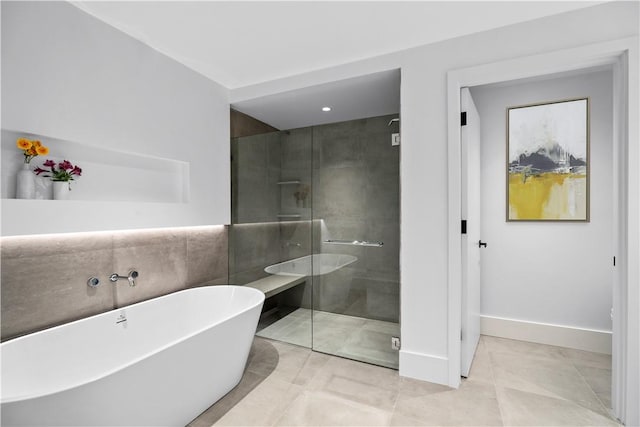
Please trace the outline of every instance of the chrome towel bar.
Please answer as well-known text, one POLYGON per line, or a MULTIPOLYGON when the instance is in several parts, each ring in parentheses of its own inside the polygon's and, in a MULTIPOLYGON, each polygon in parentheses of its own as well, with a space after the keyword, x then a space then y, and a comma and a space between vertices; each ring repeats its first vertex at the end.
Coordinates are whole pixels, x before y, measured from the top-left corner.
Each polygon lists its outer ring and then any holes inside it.
POLYGON ((371 247, 381 247, 385 244, 384 243, 380 241, 376 242, 362 241, 354 240, 325 240, 324 243, 334 244, 341 245, 366 246, 371 247))

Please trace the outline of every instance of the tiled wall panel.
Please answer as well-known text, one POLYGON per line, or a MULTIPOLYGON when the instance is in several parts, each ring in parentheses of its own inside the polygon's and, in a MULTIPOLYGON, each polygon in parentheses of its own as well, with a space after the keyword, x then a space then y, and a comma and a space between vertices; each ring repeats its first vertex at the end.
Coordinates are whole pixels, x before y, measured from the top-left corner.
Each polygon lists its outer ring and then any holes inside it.
POLYGON ((223 284, 228 282, 228 245, 227 228, 222 226, 89 233, 4 237, 1 242, 1 270, 2 340, 96 314, 194 286, 223 284), (114 272, 125 276, 134 267, 139 273, 135 287, 130 287, 126 279, 112 284, 107 278, 114 272), (92 276, 98 277, 102 283, 96 288, 87 287, 87 279, 92 276))

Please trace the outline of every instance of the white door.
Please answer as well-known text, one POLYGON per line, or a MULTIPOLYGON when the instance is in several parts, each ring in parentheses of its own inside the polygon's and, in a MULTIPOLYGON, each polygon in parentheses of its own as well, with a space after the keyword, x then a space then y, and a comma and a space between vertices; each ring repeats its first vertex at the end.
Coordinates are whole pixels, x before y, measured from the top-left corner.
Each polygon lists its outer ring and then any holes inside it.
MULTIPOLYGON (((480 335, 480 282, 481 266, 480 205, 481 201, 480 168, 480 119, 468 88, 462 88, 461 93, 461 110, 466 117, 466 124, 461 123, 462 197, 461 205, 463 222, 466 222, 466 234, 462 233, 462 305, 461 358, 461 376, 467 377, 469 373, 480 335)), ((464 231, 465 225, 461 225, 464 231)))

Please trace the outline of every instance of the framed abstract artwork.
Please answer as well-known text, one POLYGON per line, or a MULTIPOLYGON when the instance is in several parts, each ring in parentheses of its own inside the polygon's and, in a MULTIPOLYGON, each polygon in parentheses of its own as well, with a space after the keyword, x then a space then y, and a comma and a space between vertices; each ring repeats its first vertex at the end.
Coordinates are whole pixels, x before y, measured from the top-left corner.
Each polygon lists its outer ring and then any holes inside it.
POLYGON ((507 108, 507 206, 506 213, 507 221, 589 221, 589 98, 582 98, 528 105, 507 108))

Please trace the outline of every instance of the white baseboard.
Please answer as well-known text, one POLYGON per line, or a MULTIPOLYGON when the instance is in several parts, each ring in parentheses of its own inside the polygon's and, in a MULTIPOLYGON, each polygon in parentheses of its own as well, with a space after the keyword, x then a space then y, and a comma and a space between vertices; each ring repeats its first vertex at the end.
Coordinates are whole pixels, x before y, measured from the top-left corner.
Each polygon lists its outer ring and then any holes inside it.
POLYGON ((449 385, 448 370, 448 358, 444 357, 412 352, 404 350, 400 350, 399 359, 399 375, 402 376, 444 385, 449 385))
POLYGON ((481 334, 499 337, 551 345, 607 354, 611 354, 612 348, 612 333, 608 331, 595 330, 542 323, 495 317, 481 315, 481 334))

